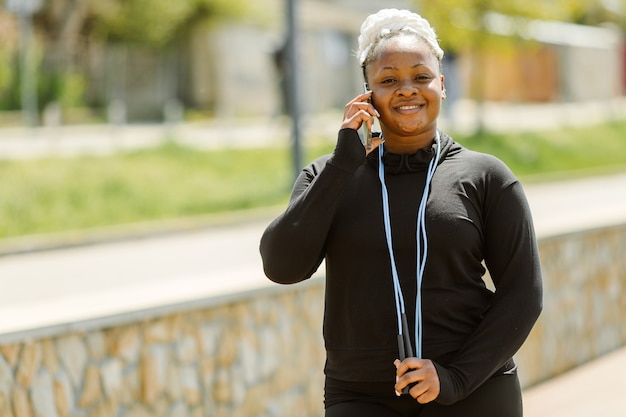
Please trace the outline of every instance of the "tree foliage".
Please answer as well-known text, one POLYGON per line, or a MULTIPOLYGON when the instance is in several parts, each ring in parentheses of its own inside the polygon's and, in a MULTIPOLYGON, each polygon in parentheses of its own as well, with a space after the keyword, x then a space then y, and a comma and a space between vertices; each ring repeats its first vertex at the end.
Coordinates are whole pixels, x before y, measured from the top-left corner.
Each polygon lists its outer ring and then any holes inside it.
POLYGON ((626 0, 447 0, 414 0, 417 9, 435 28, 442 47, 447 52, 470 52, 471 58, 468 68, 468 80, 469 95, 477 101, 479 114, 477 118, 478 130, 484 130, 480 114, 485 94, 485 85, 486 81, 484 70, 488 65, 487 59, 489 52, 494 50, 511 52, 521 42, 533 42, 529 31, 532 20, 552 20, 594 25, 610 22, 624 26, 626 9, 626 0))
MULTIPOLYGON (((598 24, 608 22, 623 24, 626 11, 626 0, 506 0, 441 0, 433 1, 415 0, 416 7, 431 23, 436 29, 444 50, 460 50, 470 48, 483 48, 491 45, 515 41, 515 37, 505 40, 488 30, 489 18, 494 12, 504 16, 530 19, 553 20, 566 21, 584 24, 598 24)), ((522 19, 518 19, 510 24, 521 24, 522 19)), ((519 32, 523 32, 523 28, 517 28, 519 32)))
POLYGON ((42 8, 35 17, 37 27, 45 33, 45 38, 57 39, 63 38, 65 42, 75 43, 75 39, 86 38, 104 42, 133 43, 145 46, 160 47, 168 45, 179 39, 196 23, 204 20, 237 17, 245 13, 247 2, 242 0, 75 0, 45 0, 42 8))
MULTIPOLYGON (((68 107, 81 106, 86 83, 84 74, 87 51, 91 45, 106 43, 128 43, 156 49, 170 46, 184 39, 189 30, 203 21, 244 17, 250 3, 245 0, 43 0, 40 8, 33 17, 37 43, 36 47, 38 72, 37 81, 38 101, 41 107, 55 100, 68 107)), ((16 16, 2 8, 4 2, 0 0, 0 109, 21 109, 20 74, 18 62, 18 21, 16 16)))
POLYGON ((226 18, 242 14, 245 9, 245 2, 241 0, 125 0, 91 0, 91 15, 96 36, 111 42, 128 42, 157 47, 169 44, 180 37, 192 24, 201 20, 219 17, 226 18))

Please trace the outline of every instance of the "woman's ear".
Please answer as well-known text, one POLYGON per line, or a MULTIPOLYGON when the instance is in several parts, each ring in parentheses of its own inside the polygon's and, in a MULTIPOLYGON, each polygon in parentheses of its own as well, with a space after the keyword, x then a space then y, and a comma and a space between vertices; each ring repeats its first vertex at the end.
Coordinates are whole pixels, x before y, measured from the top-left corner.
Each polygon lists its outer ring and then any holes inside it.
POLYGON ((441 96, 442 100, 445 100, 446 98, 446 90, 444 82, 445 80, 445 78, 442 74, 441 77, 442 91, 441 96))

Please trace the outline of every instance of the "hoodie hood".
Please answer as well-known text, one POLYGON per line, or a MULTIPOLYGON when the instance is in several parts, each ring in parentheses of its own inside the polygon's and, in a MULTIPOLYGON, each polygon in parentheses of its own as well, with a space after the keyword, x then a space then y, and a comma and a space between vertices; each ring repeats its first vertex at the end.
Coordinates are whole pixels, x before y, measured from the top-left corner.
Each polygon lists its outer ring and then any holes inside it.
MULTIPOLYGON (((436 141, 435 140, 430 148, 423 148, 412 154, 398 154, 387 151, 382 155, 382 160, 385 165, 385 172, 388 174, 399 174, 426 171, 430 162, 436 153, 437 147, 436 141)), ((463 149, 461 145, 457 143, 449 136, 440 132, 441 153, 439 163, 441 163, 446 157, 451 156, 459 152, 463 149)), ((370 153, 367 158, 369 164, 377 168, 378 166, 378 154, 381 148, 377 148, 375 151, 370 153)))

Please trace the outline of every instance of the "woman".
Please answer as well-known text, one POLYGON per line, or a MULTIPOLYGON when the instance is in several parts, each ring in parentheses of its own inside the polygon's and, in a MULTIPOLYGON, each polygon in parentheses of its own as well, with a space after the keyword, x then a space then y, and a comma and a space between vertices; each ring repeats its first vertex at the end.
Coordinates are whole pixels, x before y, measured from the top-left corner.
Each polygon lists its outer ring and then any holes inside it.
POLYGON ((266 276, 283 285, 309 279, 325 258, 326 278, 324 336, 327 353, 325 395, 326 417, 448 416, 513 417, 522 415, 521 392, 512 357, 524 341, 541 311, 541 274, 531 215, 520 183, 503 163, 492 156, 468 150, 437 129, 437 120, 445 94, 441 63, 443 52, 429 23, 417 14, 388 8, 368 17, 361 27, 358 56, 369 91, 348 102, 334 152, 307 165, 296 182, 287 210, 267 227, 260 245, 266 276), (372 150, 365 149, 356 131, 365 123, 370 128, 375 116, 379 119, 383 139, 374 139, 372 150), (484 285, 485 263, 496 288, 494 293, 484 285))

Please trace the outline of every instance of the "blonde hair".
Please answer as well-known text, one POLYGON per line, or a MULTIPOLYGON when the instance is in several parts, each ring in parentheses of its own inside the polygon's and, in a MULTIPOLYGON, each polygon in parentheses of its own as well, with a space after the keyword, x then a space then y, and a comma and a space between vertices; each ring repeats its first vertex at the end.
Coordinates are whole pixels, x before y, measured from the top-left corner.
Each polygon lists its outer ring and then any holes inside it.
POLYGON ((407 10, 389 9, 382 9, 376 13, 368 16, 361 26, 356 55, 360 65, 365 69, 367 65, 375 56, 377 47, 381 40, 386 39, 402 34, 414 34, 425 42, 429 47, 441 65, 444 54, 437 40, 436 33, 427 20, 422 17, 418 14, 407 10))

